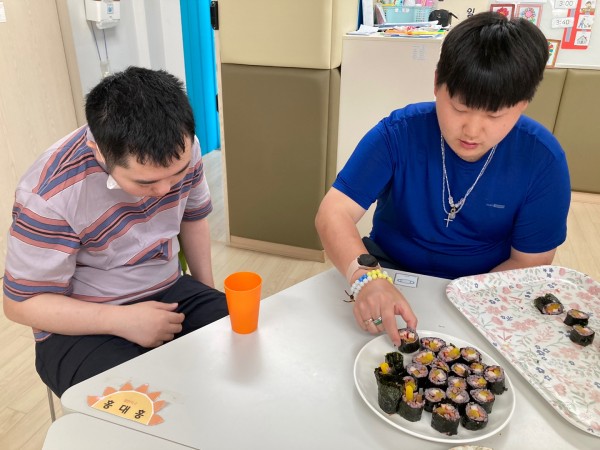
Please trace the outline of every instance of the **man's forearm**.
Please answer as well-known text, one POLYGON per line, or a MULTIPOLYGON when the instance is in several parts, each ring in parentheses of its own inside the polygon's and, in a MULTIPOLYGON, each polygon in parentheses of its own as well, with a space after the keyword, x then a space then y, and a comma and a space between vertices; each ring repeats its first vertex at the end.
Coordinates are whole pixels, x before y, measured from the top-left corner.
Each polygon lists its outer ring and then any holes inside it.
POLYGON ((214 282, 212 268, 210 230, 207 218, 196 221, 182 221, 180 234, 183 251, 191 274, 193 278, 209 286, 214 287, 214 282))

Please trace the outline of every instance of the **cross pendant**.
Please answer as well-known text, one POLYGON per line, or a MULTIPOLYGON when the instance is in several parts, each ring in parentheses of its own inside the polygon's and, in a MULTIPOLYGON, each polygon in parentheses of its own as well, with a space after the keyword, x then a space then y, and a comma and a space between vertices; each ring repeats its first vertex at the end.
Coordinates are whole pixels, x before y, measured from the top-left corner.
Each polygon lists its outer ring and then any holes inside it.
POLYGON ((456 207, 452 207, 446 219, 444 219, 446 222, 446 227, 448 227, 449 223, 455 219, 456 215, 456 207))

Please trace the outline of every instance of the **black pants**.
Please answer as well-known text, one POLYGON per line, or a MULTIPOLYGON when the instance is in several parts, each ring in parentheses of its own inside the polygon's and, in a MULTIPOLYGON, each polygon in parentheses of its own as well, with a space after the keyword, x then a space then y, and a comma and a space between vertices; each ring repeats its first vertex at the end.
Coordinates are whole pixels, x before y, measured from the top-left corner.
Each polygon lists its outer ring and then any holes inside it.
MULTIPOLYGON (((44 341, 36 343, 36 370, 43 381, 59 398, 71 386, 142 354, 151 350, 117 336, 107 335, 68 336, 57 334, 53 334, 44 341)), ((224 294, 195 280, 188 275, 184 275, 171 287, 148 298, 133 302, 152 300, 168 303, 178 303, 177 311, 185 314, 182 331, 175 335, 175 339, 228 315, 226 300, 224 294)))

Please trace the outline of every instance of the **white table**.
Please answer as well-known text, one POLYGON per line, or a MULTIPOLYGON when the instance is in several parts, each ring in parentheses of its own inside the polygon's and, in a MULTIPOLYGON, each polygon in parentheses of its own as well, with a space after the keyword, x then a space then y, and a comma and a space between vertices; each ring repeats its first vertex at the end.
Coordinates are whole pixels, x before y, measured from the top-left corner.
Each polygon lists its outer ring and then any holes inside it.
POLYGON ((158 450, 184 450, 190 448, 157 437, 85 415, 77 413, 73 413, 61 417, 54 422, 49 429, 42 450, 102 450, 126 448, 131 449, 158 450))
MULTIPOLYGON (((404 433, 379 419, 362 400, 354 385, 353 364, 360 349, 374 337, 357 328, 352 313, 352 305, 343 302, 346 283, 343 277, 332 269, 263 300, 258 331, 247 336, 232 333, 228 317, 83 382, 67 390, 61 399, 65 411, 77 411, 194 448, 209 449, 234 448, 255 449, 380 449, 393 448, 448 449, 451 445, 422 440, 404 433), (118 387, 128 381, 136 385, 148 383, 151 391, 162 391, 161 398, 170 403, 160 413, 166 422, 156 426, 144 426, 87 407, 87 395, 101 395, 106 386, 118 387)), ((445 290, 448 280, 420 276, 416 288, 401 288, 411 303, 419 319, 419 328, 445 333, 470 342, 500 362, 513 382, 516 395, 516 410, 512 422, 498 434, 477 443, 496 449, 598 449, 599 439, 578 429, 563 419, 510 365, 446 299, 445 290)))

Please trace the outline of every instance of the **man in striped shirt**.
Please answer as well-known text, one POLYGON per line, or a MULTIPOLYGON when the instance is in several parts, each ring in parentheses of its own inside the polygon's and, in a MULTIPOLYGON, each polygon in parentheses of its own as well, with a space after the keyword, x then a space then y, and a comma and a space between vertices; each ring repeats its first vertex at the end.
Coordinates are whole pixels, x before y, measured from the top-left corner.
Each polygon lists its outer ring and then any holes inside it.
POLYGON ((86 100, 87 124, 59 141, 43 154, 22 177, 16 190, 12 224, 9 230, 4 289, 4 312, 9 319, 33 327, 36 339, 36 368, 43 381, 59 396, 70 386, 227 315, 225 295, 214 289, 207 215, 213 210, 204 173, 192 110, 181 82, 167 72, 131 67, 106 78, 91 90, 86 100), (180 241, 192 276, 182 275, 178 259, 180 241))

